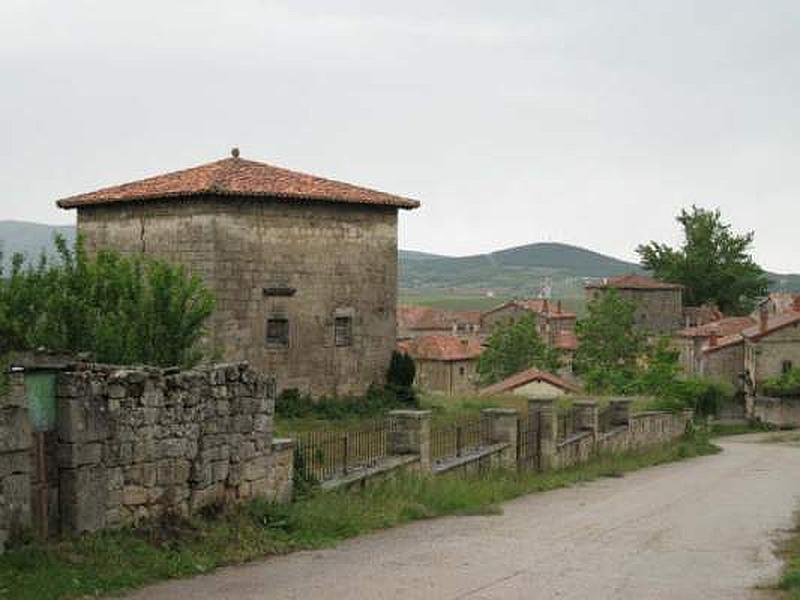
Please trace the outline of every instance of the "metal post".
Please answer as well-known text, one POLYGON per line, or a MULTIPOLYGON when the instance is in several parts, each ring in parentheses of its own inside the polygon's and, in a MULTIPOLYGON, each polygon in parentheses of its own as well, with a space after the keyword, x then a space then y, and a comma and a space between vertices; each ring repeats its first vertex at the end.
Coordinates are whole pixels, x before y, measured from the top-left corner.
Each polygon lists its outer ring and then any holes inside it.
POLYGON ((349 439, 348 433, 344 433, 343 440, 343 473, 347 474, 348 470, 349 454, 349 439))
POLYGON ((462 457, 463 437, 463 431, 460 425, 456 429, 456 457, 462 457))

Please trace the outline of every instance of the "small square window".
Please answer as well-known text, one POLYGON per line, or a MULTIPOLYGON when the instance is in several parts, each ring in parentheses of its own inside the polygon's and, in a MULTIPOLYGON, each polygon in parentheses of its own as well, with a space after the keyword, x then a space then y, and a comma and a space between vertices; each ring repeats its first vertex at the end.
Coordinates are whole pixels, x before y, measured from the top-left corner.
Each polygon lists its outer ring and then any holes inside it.
POLYGON ((783 374, 787 374, 789 372, 793 369, 793 362, 789 360, 784 360, 782 363, 782 372, 783 374))
POLYGON ((460 366, 459 369, 459 374, 462 378, 464 375, 465 377, 466 371, 464 366, 460 366))
POLYGON ((335 317, 334 326, 335 345, 338 347, 351 346, 353 341, 353 334, 352 317, 346 316, 338 316, 340 317, 335 317))
POLYGON ((288 347, 289 343, 289 321, 285 318, 276 317, 267 319, 266 342, 268 346, 277 347, 288 347))

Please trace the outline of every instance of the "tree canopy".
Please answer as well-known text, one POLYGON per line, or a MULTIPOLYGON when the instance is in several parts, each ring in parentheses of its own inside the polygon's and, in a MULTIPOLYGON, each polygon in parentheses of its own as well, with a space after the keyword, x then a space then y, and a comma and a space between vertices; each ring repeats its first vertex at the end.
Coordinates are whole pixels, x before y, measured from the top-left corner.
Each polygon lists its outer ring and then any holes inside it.
POLYGON ((0 354, 43 348, 51 351, 68 353, 89 352, 99 361, 119 364, 190 365, 203 357, 198 344, 205 332, 205 324, 214 309, 214 299, 198 277, 189 275, 182 267, 143 257, 126 258, 114 252, 102 251, 93 260, 88 257, 80 240, 71 249, 63 238, 56 238, 57 258, 53 262, 42 256, 36 265, 25 265, 22 255, 14 255, 8 275, 0 271, 0 354))
POLYGON ((486 348, 479 359, 478 372, 482 384, 486 385, 494 383, 528 368, 535 367, 554 372, 561 366, 560 351, 546 345, 539 335, 534 315, 529 314, 514 322, 497 326, 486 343, 486 348))
POLYGON ((684 241, 680 247, 675 248, 652 241, 636 248, 643 264, 657 279, 685 285, 684 302, 689 305, 713 304, 725 313, 744 314, 753 309, 756 299, 767 293, 769 282, 765 273, 750 255, 754 236, 753 232, 738 234, 733 231, 731 225, 723 221, 720 210, 707 210, 693 206, 690 210, 682 210, 676 219, 683 231, 684 241))

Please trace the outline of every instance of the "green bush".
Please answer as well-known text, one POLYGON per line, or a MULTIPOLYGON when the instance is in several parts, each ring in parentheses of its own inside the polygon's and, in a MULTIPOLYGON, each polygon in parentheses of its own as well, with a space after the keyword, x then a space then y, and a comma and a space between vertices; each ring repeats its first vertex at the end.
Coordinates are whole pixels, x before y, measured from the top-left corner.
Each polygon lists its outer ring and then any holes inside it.
POLYGON ((0 270, 0 354, 44 348, 51 351, 67 353, 90 352, 98 361, 118 364, 191 365, 202 358, 198 344, 205 332, 204 324, 214 310, 214 298, 198 278, 190 275, 182 267, 143 257, 123 257, 113 252, 100 252, 95 259, 89 259, 80 240, 70 249, 63 238, 56 238, 57 260, 49 262, 43 255, 36 265, 25 265, 22 255, 14 255, 7 278, 0 270))
POLYGON ((793 368, 786 372, 777 378, 772 378, 765 381, 762 386, 762 390, 767 396, 786 397, 795 397, 800 396, 800 369, 793 368))
POLYGON ((395 394, 398 403, 408 406, 412 406, 416 405, 417 401, 413 386, 416 373, 416 366, 413 360, 409 355, 397 352, 393 352, 389 368, 387 374, 387 387, 390 392, 395 394))
POLYGON ((315 400, 309 395, 300 393, 295 389, 288 389, 281 392, 276 400, 276 415, 281 418, 292 419, 313 418, 323 420, 343 420, 355 417, 366 417, 382 415, 392 409, 417 407, 416 400, 410 401, 407 396, 387 385, 386 387, 371 386, 365 395, 342 398, 333 398, 323 397, 315 400))

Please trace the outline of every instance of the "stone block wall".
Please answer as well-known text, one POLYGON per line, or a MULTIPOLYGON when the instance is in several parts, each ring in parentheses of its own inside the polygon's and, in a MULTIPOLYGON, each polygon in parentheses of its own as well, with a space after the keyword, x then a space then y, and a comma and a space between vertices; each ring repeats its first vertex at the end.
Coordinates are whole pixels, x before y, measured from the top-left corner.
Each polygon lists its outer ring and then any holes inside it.
POLYGON ((800 427, 800 398, 777 398, 773 397, 757 396, 752 399, 752 405, 753 417, 760 422, 781 428, 793 428, 800 427))
POLYGON ((291 493, 291 444, 273 448, 272 429, 274 398, 268 381, 243 363, 176 372, 148 368, 126 369, 93 365, 78 371, 61 373, 58 378, 58 457, 62 530, 72 532, 93 531, 158 517, 168 512, 186 516, 210 505, 236 502, 258 496, 285 500, 291 493))
POLYGON ((32 470, 31 457, 32 435, 26 407, 24 381, 21 374, 15 372, 11 375, 10 392, 4 397, 0 395, 0 554, 11 537, 31 527, 31 478, 32 470))

